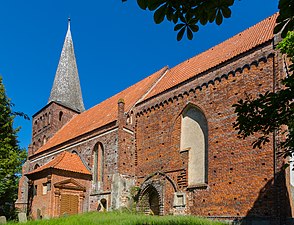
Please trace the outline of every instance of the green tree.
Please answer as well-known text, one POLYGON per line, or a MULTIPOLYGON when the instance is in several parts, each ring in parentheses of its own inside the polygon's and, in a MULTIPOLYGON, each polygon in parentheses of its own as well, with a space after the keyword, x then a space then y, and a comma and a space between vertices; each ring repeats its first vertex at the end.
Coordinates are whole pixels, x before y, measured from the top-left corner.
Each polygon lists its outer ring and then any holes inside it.
POLYGON ((237 119, 235 124, 234 122, 234 126, 239 132, 240 138, 245 138, 256 133, 258 137, 253 143, 253 148, 260 148, 269 141, 269 135, 273 133, 278 133, 284 135, 285 139, 280 141, 279 146, 280 150, 279 154, 285 157, 290 156, 294 153, 294 79, 293 75, 294 67, 294 31, 289 31, 286 37, 279 43, 277 47, 281 52, 283 54, 287 55, 290 62, 289 68, 286 72, 286 77, 280 82, 283 84, 283 88, 275 92, 266 92, 265 94, 261 94, 255 99, 251 96, 248 95, 244 100, 239 100, 237 104, 233 105, 237 114, 237 119))
POLYGON ((0 77, 0 215, 5 215, 9 219, 13 219, 14 215, 14 203, 17 198, 18 182, 20 173, 21 175, 21 167, 23 163, 26 158, 26 150, 19 147, 17 139, 17 133, 19 129, 13 129, 13 123, 15 116, 19 115, 27 118, 26 114, 11 111, 12 104, 6 95, 5 89, 2 81, 2 77, 0 77))
MULTIPOLYGON (((174 30, 178 32, 177 36, 177 40, 181 40, 185 32, 189 40, 193 39, 193 33, 198 32, 200 25, 205 25, 208 23, 215 23, 218 25, 222 24, 224 18, 228 18, 231 17, 231 7, 237 1, 233 0, 187 0, 183 1, 175 0, 137 0, 139 7, 144 10, 154 11, 153 17, 156 24, 162 23, 165 19, 174 24, 174 30)), ((294 0, 279 0, 279 11, 280 15, 277 19, 277 25, 275 31, 277 33, 282 30, 282 37, 285 37, 288 31, 294 30, 294 0)), ((122 0, 122 2, 126 2, 128 0, 122 0)))

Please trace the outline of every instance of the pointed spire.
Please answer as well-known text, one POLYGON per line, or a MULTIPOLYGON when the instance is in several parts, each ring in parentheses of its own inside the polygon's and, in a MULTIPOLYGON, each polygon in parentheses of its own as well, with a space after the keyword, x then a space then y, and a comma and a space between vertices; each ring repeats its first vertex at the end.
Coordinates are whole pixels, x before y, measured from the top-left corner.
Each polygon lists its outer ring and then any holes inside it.
POLYGON ((51 101, 57 102, 66 106, 76 111, 81 112, 85 110, 83 102, 80 84, 74 49, 70 28, 70 18, 68 18, 68 28, 65 39, 60 58, 53 85, 49 99, 48 103, 53 102, 51 101))

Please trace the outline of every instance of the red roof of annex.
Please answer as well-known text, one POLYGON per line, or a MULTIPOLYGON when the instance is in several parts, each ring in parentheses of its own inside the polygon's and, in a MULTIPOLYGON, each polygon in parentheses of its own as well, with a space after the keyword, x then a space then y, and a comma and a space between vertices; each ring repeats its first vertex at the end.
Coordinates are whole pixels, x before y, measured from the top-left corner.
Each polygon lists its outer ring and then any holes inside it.
POLYGON ((76 154, 65 151, 57 155, 54 159, 50 161, 46 164, 28 173, 27 175, 30 175, 39 172, 43 171, 43 170, 52 168, 62 170, 79 173, 91 175, 90 171, 89 171, 83 163, 78 155, 76 154))

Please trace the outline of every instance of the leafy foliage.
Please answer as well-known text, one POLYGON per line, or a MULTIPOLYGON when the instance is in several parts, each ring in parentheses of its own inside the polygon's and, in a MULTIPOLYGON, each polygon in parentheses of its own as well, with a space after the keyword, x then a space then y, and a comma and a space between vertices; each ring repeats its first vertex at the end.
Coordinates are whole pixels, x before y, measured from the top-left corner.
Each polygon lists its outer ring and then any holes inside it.
POLYGON ((18 183, 18 177, 21 172, 21 167, 23 163, 26 158, 26 153, 25 149, 20 149, 17 139, 17 133, 19 129, 13 129, 13 121, 16 115, 27 117, 25 114, 18 112, 14 112, 10 109, 12 105, 6 95, 4 86, 2 82, 2 78, 0 76, 0 203, 0 215, 4 215, 10 220, 13 215, 13 206, 15 201, 17 197, 18 183))
MULTIPOLYGON (((166 20, 174 24, 174 31, 177 31, 177 39, 178 41, 182 39, 185 31, 189 40, 193 40, 193 33, 198 32, 199 30, 199 25, 205 25, 208 23, 215 23, 218 25, 222 24, 224 18, 231 18, 231 7, 235 2, 235 0, 213 0, 209 1, 205 0, 188 0, 184 1, 172 0, 137 0, 137 3, 141 9, 146 10, 154 11, 154 22, 158 24, 166 20)), ((277 25, 274 33, 277 33, 283 29, 282 33, 282 37, 286 36, 288 30, 291 31, 294 27, 294 20, 293 16, 294 8, 294 0, 279 0, 279 6, 280 14, 277 20, 277 25)), ((126 2, 128 0, 122 0, 122 2, 126 2)))
POLYGON ((284 39, 286 36, 288 31, 293 31, 294 29, 294 0, 280 0, 278 8, 279 8, 279 15, 276 22, 277 22, 277 24, 275 28, 274 33, 277 33, 281 31, 281 35, 284 39))
POLYGON ((237 114, 237 119, 233 126, 240 132, 238 132, 241 138, 245 138, 256 133, 259 134, 258 139, 254 141, 253 146, 254 148, 258 147, 260 148, 269 141, 269 136, 271 133, 278 132, 286 137, 278 144, 281 150, 280 154, 285 157, 290 156, 294 153, 294 98, 294 78, 293 74, 294 68, 293 69, 294 57, 294 31, 288 32, 287 36, 277 46, 281 53, 286 54, 290 62, 289 69, 285 78, 281 81, 284 87, 276 92, 267 92, 264 94, 260 94, 258 98, 254 99, 252 96, 248 96, 243 100, 239 100, 238 103, 233 105, 237 114))
POLYGON ((224 18, 229 18, 231 15, 231 11, 230 7, 234 4, 234 0, 220 0, 216 1, 196 0, 185 1, 167 0, 137 0, 138 5, 145 10, 147 9, 154 12, 154 20, 156 24, 162 23, 165 19, 175 24, 174 30, 178 32, 177 36, 177 40, 181 40, 185 32, 189 40, 193 40, 193 33, 199 31, 199 24, 203 25, 214 22, 219 25, 222 23, 224 18))

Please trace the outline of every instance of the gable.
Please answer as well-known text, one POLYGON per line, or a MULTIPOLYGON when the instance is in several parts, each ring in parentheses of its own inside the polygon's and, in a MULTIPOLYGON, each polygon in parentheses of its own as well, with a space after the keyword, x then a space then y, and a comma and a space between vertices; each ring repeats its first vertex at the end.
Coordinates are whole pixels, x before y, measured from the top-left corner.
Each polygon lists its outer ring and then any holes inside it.
POLYGON ((40 149, 36 151, 34 155, 36 155, 57 145, 59 145, 65 142, 73 139, 117 120, 118 110, 118 106, 117 104, 119 99, 124 99, 125 103, 125 110, 128 111, 150 90, 155 83, 166 71, 168 67, 165 67, 150 76, 117 94, 86 111, 76 116, 70 121, 62 128, 44 145, 40 149))
POLYGON ((55 188, 63 189, 67 189, 76 190, 86 191, 86 187, 85 187, 79 183, 75 180, 71 178, 69 179, 67 179, 63 181, 56 183, 54 185, 55 188))

